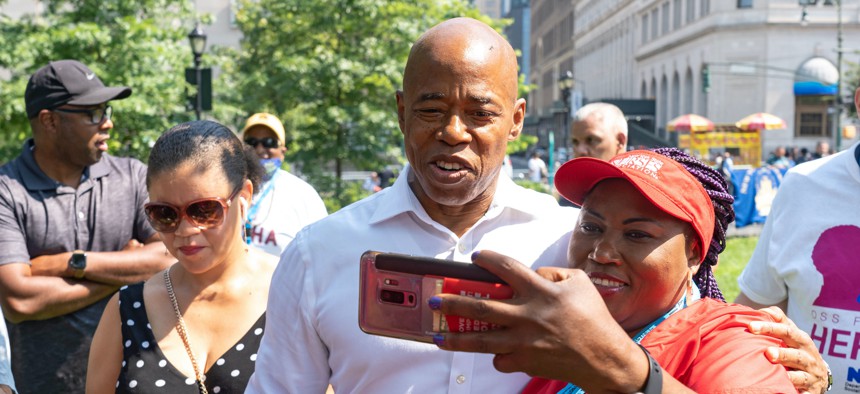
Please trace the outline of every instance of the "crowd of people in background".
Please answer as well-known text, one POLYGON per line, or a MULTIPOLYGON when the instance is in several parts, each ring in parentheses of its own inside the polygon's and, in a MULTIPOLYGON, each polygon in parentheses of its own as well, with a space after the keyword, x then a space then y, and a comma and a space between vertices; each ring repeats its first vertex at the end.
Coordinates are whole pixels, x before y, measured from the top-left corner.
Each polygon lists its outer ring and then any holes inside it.
POLYGON ((832 154, 828 141, 817 141, 814 151, 810 152, 807 148, 789 147, 779 146, 772 151, 766 161, 767 165, 782 169, 787 169, 811 160, 823 158, 832 154))

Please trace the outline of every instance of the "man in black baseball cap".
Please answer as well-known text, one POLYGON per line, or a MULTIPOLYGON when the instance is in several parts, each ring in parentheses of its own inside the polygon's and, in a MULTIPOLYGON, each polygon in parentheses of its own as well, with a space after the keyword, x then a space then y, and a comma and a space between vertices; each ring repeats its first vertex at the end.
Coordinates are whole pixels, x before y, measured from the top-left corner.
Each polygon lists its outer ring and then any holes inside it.
POLYGON ((49 63, 34 73, 29 80, 25 91, 26 111, 29 119, 33 119, 43 109, 51 110, 64 105, 91 106, 129 97, 131 93, 130 87, 106 87, 96 74, 85 65, 75 60, 60 60, 49 63))
POLYGON ((145 183, 146 166, 137 159, 116 157, 106 153, 112 127, 110 100, 124 99, 132 93, 130 87, 106 87, 90 68, 75 60, 53 61, 31 75, 25 91, 26 110, 33 135, 25 143, 20 155, 0 168, 0 255, 0 305, 8 322, 13 372, 18 393, 84 393, 90 343, 107 300, 120 286, 145 280, 169 265, 168 252, 144 217, 143 206, 148 199, 145 183))

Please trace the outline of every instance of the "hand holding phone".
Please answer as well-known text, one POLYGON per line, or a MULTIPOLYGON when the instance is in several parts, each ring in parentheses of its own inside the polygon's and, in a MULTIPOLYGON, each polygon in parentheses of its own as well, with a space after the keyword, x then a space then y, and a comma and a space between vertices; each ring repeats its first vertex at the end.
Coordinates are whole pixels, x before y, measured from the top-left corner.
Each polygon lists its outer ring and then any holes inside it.
POLYGON ((360 265, 359 326, 366 333, 430 343, 434 334, 440 332, 466 332, 491 330, 496 327, 486 322, 449 315, 445 316, 429 308, 428 301, 434 294, 447 293, 481 298, 504 299, 513 297, 513 291, 498 277, 475 265, 438 259, 372 251, 362 254, 360 265))

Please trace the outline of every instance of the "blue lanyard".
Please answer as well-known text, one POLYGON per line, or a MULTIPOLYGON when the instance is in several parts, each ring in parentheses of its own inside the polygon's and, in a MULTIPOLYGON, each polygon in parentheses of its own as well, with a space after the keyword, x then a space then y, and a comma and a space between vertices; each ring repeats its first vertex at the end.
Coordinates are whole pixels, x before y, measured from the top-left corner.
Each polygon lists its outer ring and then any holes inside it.
MULTIPOLYGON (((633 339, 637 344, 641 342, 648 333, 649 333, 661 323, 669 317, 687 306, 686 294, 675 306, 659 318, 652 322, 639 332, 633 339)), ((563 388, 556 394, 583 394, 586 392, 572 383, 569 383, 563 388)))
POLYGON ((245 223, 245 238, 248 245, 252 244, 252 222, 256 217, 257 212, 261 203, 267 195, 273 188, 277 177, 279 174, 276 169, 270 180, 267 182, 266 187, 263 192, 253 199, 252 205, 249 209, 247 219, 245 223))

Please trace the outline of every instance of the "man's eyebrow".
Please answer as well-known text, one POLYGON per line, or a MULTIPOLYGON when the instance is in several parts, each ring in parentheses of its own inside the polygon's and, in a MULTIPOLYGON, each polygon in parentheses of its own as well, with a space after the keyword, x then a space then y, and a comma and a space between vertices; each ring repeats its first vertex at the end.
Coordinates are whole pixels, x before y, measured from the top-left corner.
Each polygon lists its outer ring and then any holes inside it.
MULTIPOLYGON (((418 98, 418 102, 444 99, 448 96, 444 93, 440 92, 422 93, 418 98)), ((484 105, 489 104, 494 104, 492 98, 485 96, 469 95, 467 100, 480 104, 484 105)))
POLYGON ((445 98, 445 94, 440 92, 435 92, 431 93, 425 93, 420 95, 418 101, 421 102, 425 101, 436 100, 445 98))
POLYGON ((468 97, 470 101, 472 101, 476 102, 480 104, 492 104, 493 102, 491 98, 484 96, 477 96, 471 95, 468 97))

